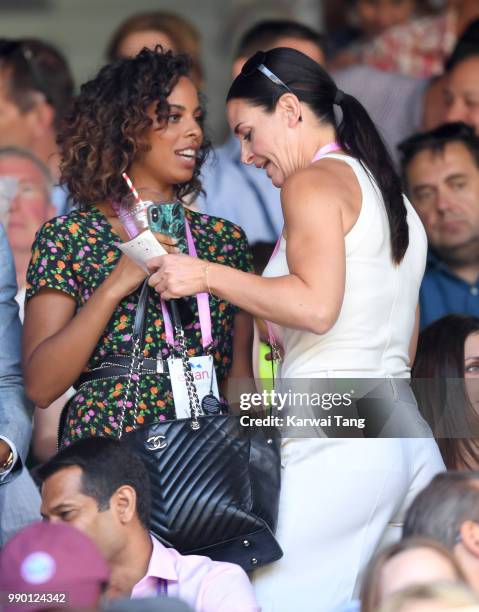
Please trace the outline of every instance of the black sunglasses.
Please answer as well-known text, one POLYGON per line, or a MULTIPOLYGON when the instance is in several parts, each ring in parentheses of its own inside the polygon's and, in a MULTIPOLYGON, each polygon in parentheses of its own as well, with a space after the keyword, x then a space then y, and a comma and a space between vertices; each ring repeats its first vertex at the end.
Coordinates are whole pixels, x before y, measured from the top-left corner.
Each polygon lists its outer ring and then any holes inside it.
MULTIPOLYGON (((37 62, 32 51, 27 44, 19 40, 0 39, 0 60, 5 59, 15 62, 20 61, 26 67, 31 78, 31 82, 34 90, 42 93, 49 104, 52 104, 52 98, 37 62)), ((15 67, 20 68, 17 62, 15 67)))

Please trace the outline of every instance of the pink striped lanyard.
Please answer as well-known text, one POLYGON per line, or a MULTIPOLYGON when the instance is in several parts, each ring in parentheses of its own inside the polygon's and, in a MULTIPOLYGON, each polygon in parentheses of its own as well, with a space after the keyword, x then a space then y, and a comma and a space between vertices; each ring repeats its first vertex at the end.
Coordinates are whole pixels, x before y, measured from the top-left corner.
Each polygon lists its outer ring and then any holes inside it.
MULTIPOLYGON (((327 154, 332 152, 341 151, 341 146, 336 142, 332 142, 320 148, 312 158, 311 163, 314 163, 327 154)), ((267 328, 269 344, 271 346, 274 359, 279 359, 279 354, 278 345, 273 333, 272 324, 268 321, 264 320, 267 328)), ((279 250, 283 234, 283 229, 277 241, 270 259, 268 263, 273 259, 279 250)))
MULTIPOLYGON (((202 345, 204 350, 213 344, 211 314, 210 310, 208 293, 204 292, 196 295, 201 333, 201 337, 202 345)), ((163 319, 167 341, 170 346, 174 346, 175 344, 173 329, 170 316, 164 300, 161 298, 161 304, 163 319)), ((197 253, 189 223, 185 216, 185 226, 188 248, 188 252, 191 257, 197 257, 197 253)))
POLYGON ((162 578, 158 578, 157 590, 157 594, 161 596, 167 596, 168 594, 168 584, 167 580, 162 578))

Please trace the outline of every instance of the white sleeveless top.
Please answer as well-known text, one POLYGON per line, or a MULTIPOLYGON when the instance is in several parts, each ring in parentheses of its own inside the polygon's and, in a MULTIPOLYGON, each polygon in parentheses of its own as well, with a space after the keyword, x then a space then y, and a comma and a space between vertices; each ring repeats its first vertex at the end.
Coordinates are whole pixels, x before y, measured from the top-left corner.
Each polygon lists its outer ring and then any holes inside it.
MULTIPOLYGON (((396 266, 391 257, 389 224, 383 199, 375 181, 354 158, 339 154, 326 154, 348 164, 354 172, 362 190, 362 201, 360 213, 355 224, 345 237, 346 271, 344 298, 338 320, 328 332, 322 335, 273 325, 274 334, 285 350, 281 369, 281 378, 354 377, 410 377, 409 344, 413 331, 419 291, 426 264, 427 240, 423 226, 409 201, 405 198, 409 231, 409 245, 401 263, 396 266)), ((289 274, 286 252, 286 241, 283 235, 279 248, 266 267, 263 276, 275 277, 289 274)))

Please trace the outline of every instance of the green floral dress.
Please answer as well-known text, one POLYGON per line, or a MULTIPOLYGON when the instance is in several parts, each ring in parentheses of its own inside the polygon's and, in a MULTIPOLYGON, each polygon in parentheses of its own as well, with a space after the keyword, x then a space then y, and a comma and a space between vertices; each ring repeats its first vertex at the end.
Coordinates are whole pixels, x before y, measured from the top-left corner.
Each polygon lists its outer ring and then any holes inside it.
MULTIPOLYGON (((113 270, 122 254, 116 245, 120 238, 99 210, 92 206, 87 212, 75 211, 47 222, 38 233, 32 248, 32 257, 27 275, 26 301, 43 289, 54 289, 67 294, 75 299, 77 310, 81 308, 97 288, 113 270)), ((82 437, 95 436, 115 436, 119 426, 127 377, 85 383, 69 402, 61 445, 67 445, 82 437)), ((189 222, 199 258, 225 264, 246 271, 252 271, 251 254, 243 230, 227 221, 187 210, 186 215, 189 222)), ((170 381, 166 374, 141 376, 137 418, 135 425, 132 402, 127 398, 124 432, 130 431, 133 427, 159 420, 176 418, 170 381)), ((84 371, 98 367, 107 354, 131 355, 133 326, 140 289, 119 302, 84 371)), ((225 301, 210 297, 215 366, 219 382, 227 376, 232 364, 233 325, 237 308, 225 301)), ((154 358, 167 358, 170 354, 163 322, 159 295, 151 289, 145 324, 144 356, 154 358)), ((193 323, 185 326, 185 335, 190 356, 203 355, 196 298, 188 298, 188 303, 194 315, 193 323)))

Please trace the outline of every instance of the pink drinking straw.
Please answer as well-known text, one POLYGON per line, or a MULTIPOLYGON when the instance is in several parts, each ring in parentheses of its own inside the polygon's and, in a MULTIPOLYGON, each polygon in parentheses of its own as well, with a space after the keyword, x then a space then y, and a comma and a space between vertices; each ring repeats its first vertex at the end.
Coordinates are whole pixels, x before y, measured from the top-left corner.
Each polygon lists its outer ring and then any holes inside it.
POLYGON ((124 179, 127 184, 137 203, 137 204, 141 204, 143 202, 142 201, 130 178, 129 177, 126 172, 122 172, 122 178, 124 179))

